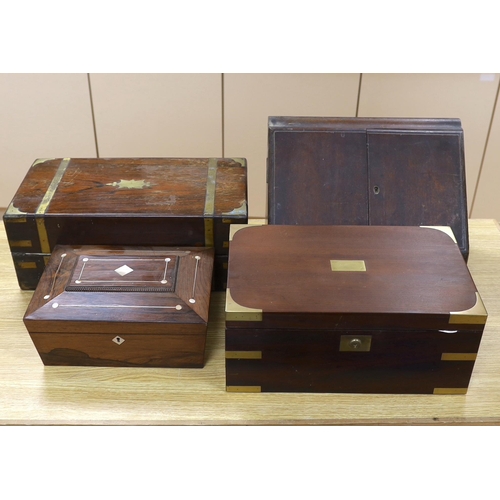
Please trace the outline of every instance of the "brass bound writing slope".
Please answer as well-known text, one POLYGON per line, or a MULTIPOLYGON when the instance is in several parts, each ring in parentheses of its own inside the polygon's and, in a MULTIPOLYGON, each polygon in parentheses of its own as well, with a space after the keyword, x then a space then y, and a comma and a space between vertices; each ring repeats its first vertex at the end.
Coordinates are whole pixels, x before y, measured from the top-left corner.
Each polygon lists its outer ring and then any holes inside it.
POLYGON ((486 321, 487 313, 449 227, 431 228, 388 226, 249 226, 233 225, 230 246, 228 286, 226 304, 226 382, 228 391, 466 394, 486 321))
POLYGON ((204 158, 110 158, 88 159, 38 159, 31 167, 3 217, 19 282, 22 289, 35 289, 55 244, 81 245, 206 246, 215 248, 215 287, 222 290, 226 283, 229 224, 247 222, 246 161, 242 159, 204 158))

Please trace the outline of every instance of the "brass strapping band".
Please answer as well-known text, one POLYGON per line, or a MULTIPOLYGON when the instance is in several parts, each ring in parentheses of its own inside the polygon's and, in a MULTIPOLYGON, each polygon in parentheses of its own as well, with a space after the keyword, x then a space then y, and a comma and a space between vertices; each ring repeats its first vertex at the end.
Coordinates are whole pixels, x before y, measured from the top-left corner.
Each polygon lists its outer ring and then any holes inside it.
POLYGON ((262 351, 226 351, 225 354, 225 358, 228 359, 262 359, 262 351))
POLYGON ((45 253, 49 253, 51 251, 47 233, 45 225, 45 221, 44 217, 37 217, 36 221, 39 237, 41 252, 45 253))
POLYGON ((20 262, 16 265, 21 269, 36 269, 37 267, 37 266, 36 262, 20 262))
POLYGON ((5 222, 10 224, 11 223, 26 223, 27 221, 26 217, 18 217, 16 218, 9 218, 5 220, 5 222))
POLYGON ((434 388, 433 394, 438 395, 462 395, 466 394, 468 389, 466 388, 434 388))
POLYGON ((40 242, 41 250, 44 253, 48 253, 51 251, 48 239, 48 235, 45 226, 44 216, 51 202, 61 180, 70 162, 70 158, 64 158, 61 162, 42 200, 35 213, 40 242))
POLYGON ((214 223, 213 219, 215 211, 215 199, 216 185, 217 165, 218 163, 216 158, 210 158, 208 161, 207 182, 205 204, 204 210, 205 226, 205 246, 210 247, 214 247, 214 223))
POLYGON ((41 215, 45 214, 59 184, 71 159, 69 158, 64 158, 61 162, 51 183, 40 204, 37 209, 36 214, 41 215))
POLYGON ((475 361, 477 357, 477 353, 442 353, 441 360, 444 361, 475 361))
POLYGON ((10 246, 13 247, 25 248, 29 248, 33 246, 31 240, 14 240, 10 242, 10 246))
POLYGON ((239 392, 256 393, 260 393, 261 391, 261 386, 226 386, 226 391, 229 392, 239 392))
POLYGON ((213 218, 205 218, 204 220, 205 238, 205 246, 209 247, 213 247, 214 245, 214 223, 213 218))

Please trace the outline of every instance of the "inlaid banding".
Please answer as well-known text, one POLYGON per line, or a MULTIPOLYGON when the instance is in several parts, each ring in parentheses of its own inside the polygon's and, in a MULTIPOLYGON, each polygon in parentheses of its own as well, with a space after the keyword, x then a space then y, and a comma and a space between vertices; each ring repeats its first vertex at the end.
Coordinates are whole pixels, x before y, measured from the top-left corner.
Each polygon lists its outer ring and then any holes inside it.
POLYGON ((169 257, 165 258, 165 267, 163 277, 161 281, 162 284, 166 284, 167 282, 166 277, 168 268, 168 264, 171 260, 172 259, 168 258, 169 257))
POLYGON ((81 256, 74 270, 70 283, 65 291, 75 292, 174 292, 179 261, 179 255, 175 254, 171 257, 167 256, 156 258, 125 256, 121 257, 97 256, 81 256))
POLYGON ((193 304, 196 303, 195 294, 196 285, 198 269, 201 258, 198 254, 195 257, 196 262, 195 267, 194 277, 193 281, 192 296, 189 300, 189 302, 193 304))
POLYGON ((66 257, 66 253, 62 253, 64 254, 61 254, 61 258, 58 266, 53 278, 50 290, 48 294, 44 296, 44 299, 47 300, 52 296, 55 284, 60 270, 64 259, 66 257))

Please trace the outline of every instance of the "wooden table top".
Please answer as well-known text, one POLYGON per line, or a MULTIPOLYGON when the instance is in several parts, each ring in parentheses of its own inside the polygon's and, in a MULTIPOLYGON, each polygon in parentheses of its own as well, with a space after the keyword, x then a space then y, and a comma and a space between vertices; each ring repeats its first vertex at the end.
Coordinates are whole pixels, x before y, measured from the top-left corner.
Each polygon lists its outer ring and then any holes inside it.
POLYGON ((263 393, 253 394, 229 393, 225 392, 224 351, 224 293, 213 293, 207 345, 207 361, 204 369, 97 368, 93 367, 44 367, 22 321, 23 316, 33 292, 19 290, 4 229, 0 228, 0 293, 3 298, 0 304, 0 423, 19 425, 121 425, 203 425, 257 425, 362 424, 500 424, 500 337, 500 257, 500 227, 495 220, 470 220, 470 241, 469 268, 489 314, 483 338, 467 395, 392 395, 263 393))

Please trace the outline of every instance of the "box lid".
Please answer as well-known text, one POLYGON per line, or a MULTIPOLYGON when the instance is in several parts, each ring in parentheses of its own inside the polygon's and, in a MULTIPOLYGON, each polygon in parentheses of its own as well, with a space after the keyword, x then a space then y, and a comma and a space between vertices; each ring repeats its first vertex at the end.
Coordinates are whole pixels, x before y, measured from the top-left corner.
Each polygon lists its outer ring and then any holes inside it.
POLYGON ((6 212, 5 217, 23 216, 28 214, 45 215, 63 214, 74 215, 129 215, 133 214, 171 216, 220 216, 247 217, 246 160, 241 158, 60 158, 36 160, 28 172, 6 212))
POLYGON ((254 328, 327 328, 331 329, 360 328, 440 328, 454 330, 457 324, 466 329, 477 328, 486 322, 486 311, 449 227, 437 228, 386 226, 261 226, 233 225, 230 246, 226 308, 226 320, 229 327, 254 328))
POLYGON ((24 321, 29 332, 120 333, 142 333, 157 334, 174 333, 197 334, 206 332, 208 317, 214 253, 213 248, 183 248, 161 247, 148 248, 81 246, 56 246, 25 314, 24 321))
POLYGON ((269 205, 268 216, 270 224, 313 225, 400 225, 405 226, 438 225, 451 227, 464 257, 468 256, 469 249, 463 128, 459 119, 433 118, 347 118, 325 117, 269 117, 268 132, 268 191, 269 205))

